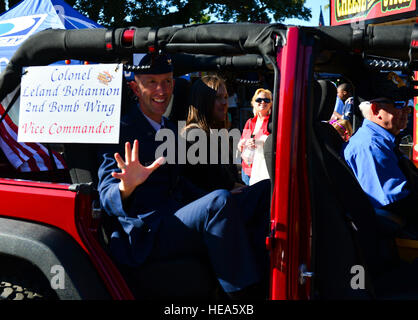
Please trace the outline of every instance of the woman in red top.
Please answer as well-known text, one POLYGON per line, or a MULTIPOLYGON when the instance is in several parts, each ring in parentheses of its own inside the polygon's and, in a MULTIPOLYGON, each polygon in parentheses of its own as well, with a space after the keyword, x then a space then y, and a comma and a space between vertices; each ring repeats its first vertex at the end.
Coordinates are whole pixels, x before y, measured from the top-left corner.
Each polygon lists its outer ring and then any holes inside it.
POLYGON ((253 151, 251 156, 251 150, 255 151, 256 147, 263 145, 269 133, 267 129, 268 122, 271 111, 272 101, 272 93, 269 89, 258 88, 254 94, 251 102, 253 109, 254 117, 247 120, 239 143, 238 144, 238 148, 241 152, 242 162, 242 179, 245 184, 249 185, 252 167, 252 161, 251 157, 254 155, 253 151))

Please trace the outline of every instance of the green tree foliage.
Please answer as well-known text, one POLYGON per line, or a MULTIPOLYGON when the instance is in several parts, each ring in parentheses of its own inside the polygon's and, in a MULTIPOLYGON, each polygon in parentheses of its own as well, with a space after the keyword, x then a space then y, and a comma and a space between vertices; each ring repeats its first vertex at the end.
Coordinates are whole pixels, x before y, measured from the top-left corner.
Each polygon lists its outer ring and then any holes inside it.
POLYGON ((6 11, 7 8, 11 8, 16 5, 16 4, 20 2, 20 0, 0 0, 0 14, 6 11))
POLYGON ((244 22, 280 22, 287 18, 297 18, 308 20, 311 18, 311 14, 310 9, 304 6, 306 0, 219 0, 215 1, 199 0, 143 0, 139 1, 131 0, 66 0, 66 2, 93 20, 106 27, 127 26, 131 25, 138 26, 168 26, 177 24, 200 23, 215 21, 244 22))
POLYGON ((8 2, 8 7, 11 8, 20 2, 22 0, 10 0, 6 1, 8 2))

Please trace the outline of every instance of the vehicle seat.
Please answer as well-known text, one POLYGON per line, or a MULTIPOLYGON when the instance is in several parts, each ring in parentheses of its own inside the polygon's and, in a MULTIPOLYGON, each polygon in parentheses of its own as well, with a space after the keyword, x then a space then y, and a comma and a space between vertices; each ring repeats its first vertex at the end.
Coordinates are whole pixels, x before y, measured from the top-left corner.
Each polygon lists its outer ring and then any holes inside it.
POLYGON ((367 196, 361 188, 351 170, 340 155, 342 144, 342 140, 335 129, 328 123, 323 121, 330 119, 335 105, 336 88, 330 81, 320 80, 314 82, 312 102, 314 106, 312 117, 313 124, 312 141, 311 168, 314 172, 312 184, 313 214, 313 222, 315 238, 314 250, 315 254, 314 273, 321 275, 314 280, 318 296, 329 299, 352 298, 358 298, 367 299, 375 296, 379 298, 386 297, 405 297, 404 293, 408 293, 408 297, 418 298, 418 289, 408 283, 403 275, 408 274, 413 278, 417 278, 411 271, 412 266, 402 264, 398 257, 393 237, 388 237, 382 231, 375 212, 367 196), (366 271, 366 290, 356 290, 351 287, 351 282, 354 276, 350 271, 352 267, 360 264, 366 271), (388 279, 389 275, 397 280, 388 279))

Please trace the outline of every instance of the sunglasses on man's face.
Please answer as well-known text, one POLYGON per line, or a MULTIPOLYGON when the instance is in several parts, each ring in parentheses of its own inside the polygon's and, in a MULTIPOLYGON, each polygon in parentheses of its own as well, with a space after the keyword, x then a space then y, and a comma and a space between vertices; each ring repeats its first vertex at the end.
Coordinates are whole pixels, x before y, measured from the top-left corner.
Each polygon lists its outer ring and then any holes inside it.
POLYGON ((270 103, 271 101, 271 99, 267 98, 258 98, 255 100, 256 101, 254 102, 261 103, 264 101, 266 103, 270 103))

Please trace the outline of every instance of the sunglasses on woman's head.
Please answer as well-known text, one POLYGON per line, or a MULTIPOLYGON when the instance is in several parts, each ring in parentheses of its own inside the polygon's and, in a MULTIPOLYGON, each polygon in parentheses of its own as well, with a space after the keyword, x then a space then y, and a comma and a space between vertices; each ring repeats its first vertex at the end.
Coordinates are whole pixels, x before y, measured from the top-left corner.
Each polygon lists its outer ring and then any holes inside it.
POLYGON ((257 98, 255 101, 255 102, 260 103, 263 101, 266 103, 270 103, 271 101, 271 99, 267 98, 257 98))

